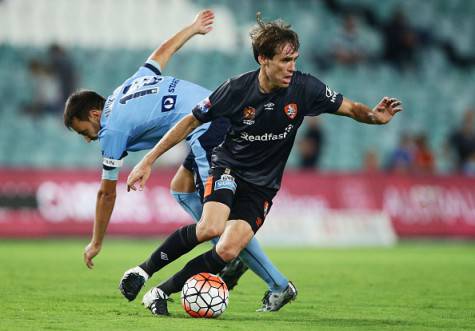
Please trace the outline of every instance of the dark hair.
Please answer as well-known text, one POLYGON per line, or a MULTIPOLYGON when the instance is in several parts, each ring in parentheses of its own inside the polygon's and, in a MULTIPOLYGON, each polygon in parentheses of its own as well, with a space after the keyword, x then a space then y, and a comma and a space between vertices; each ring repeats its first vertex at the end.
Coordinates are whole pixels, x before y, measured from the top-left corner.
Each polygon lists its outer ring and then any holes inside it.
POLYGON ((64 112, 64 123, 67 128, 70 129, 72 124, 73 119, 76 118, 83 121, 88 119, 90 110, 95 109, 102 110, 104 106, 105 102, 105 98, 93 91, 85 90, 75 92, 69 96, 66 102, 64 112))
POLYGON ((261 17, 261 13, 257 11, 256 16, 257 25, 250 31, 250 36, 255 60, 259 63, 258 56, 262 55, 270 59, 276 54, 285 43, 290 43, 296 52, 298 50, 300 45, 298 36, 296 32, 289 28, 292 26, 279 19, 274 21, 264 22, 261 17))

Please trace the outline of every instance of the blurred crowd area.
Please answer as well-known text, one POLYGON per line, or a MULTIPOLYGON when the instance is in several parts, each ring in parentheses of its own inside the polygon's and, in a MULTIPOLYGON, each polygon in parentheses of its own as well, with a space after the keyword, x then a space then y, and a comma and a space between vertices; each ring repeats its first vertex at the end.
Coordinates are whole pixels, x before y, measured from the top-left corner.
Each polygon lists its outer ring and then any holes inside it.
MULTIPOLYGON (((345 118, 327 115, 307 119, 300 131, 288 167, 325 171, 391 172, 409 174, 443 174, 454 173, 475 176, 475 19, 475 1, 453 0, 327 0, 217 1, 89 0, 74 2, 55 0, 0 0, 0 141, 0 167, 69 168, 100 168, 100 144, 86 145, 79 136, 67 130, 62 123, 62 112, 65 99, 73 91, 80 88, 93 89, 106 96, 141 65, 153 49, 192 18, 200 8, 213 8, 217 15, 216 27, 211 34, 184 46, 163 73, 194 82, 212 90, 229 77, 257 68, 247 35, 250 27, 255 23, 255 12, 261 11, 265 19, 281 18, 292 25, 300 37, 301 45, 298 69, 313 74, 346 97, 373 106, 385 95, 402 99, 405 109, 387 126, 366 126, 345 118)), ((168 165, 181 163, 186 153, 184 148, 179 149, 163 162, 168 165)), ((130 155, 125 163, 131 167, 141 155, 130 155)))

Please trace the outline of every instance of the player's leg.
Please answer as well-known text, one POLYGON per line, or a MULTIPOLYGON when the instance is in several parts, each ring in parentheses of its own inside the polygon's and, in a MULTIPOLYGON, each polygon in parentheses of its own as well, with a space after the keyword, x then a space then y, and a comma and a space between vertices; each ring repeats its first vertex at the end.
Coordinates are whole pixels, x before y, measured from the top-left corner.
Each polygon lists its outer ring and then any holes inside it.
MULTIPOLYGON (((188 262, 183 269, 178 272, 163 283, 147 292, 143 298, 143 303, 145 307, 150 309, 153 314, 160 315, 168 315, 167 302, 169 295, 180 291, 187 279, 196 274, 202 272, 218 273, 226 264, 230 260, 225 260, 218 254, 217 250, 219 243, 218 241, 218 245, 205 253, 198 256, 188 262)), ((230 210, 228 206, 219 202, 212 201, 205 203, 201 220, 198 224, 197 233, 198 237, 206 236, 210 233, 223 233, 230 210), (222 222, 218 222, 219 218, 222 222)), ((234 254, 237 256, 239 251, 234 254)), ((229 254, 225 257, 228 258, 229 254)))
MULTIPOLYGON (((210 216, 207 214, 208 206, 216 207, 215 212, 219 212, 218 208, 225 205, 233 207, 230 218, 237 221, 229 221, 215 248, 192 260, 179 272, 169 279, 147 293, 144 297, 144 305, 149 308, 155 314, 168 314, 167 307, 167 299, 170 294, 179 291, 188 278, 199 272, 209 272, 214 273, 228 261, 236 257, 239 252, 245 247, 263 222, 272 202, 275 192, 271 190, 262 190, 250 184, 236 179, 229 169, 213 169, 213 174, 209 177, 205 194, 207 201, 205 205, 202 220, 210 216), (241 214, 245 220, 241 220, 241 214)), ((277 310, 295 298, 297 293, 295 288, 290 282, 285 290, 278 292, 269 291, 265 298, 262 311, 268 311, 277 310)))
MULTIPOLYGON (((240 180, 240 186, 238 190, 230 217, 232 219, 242 219, 247 221, 255 234, 262 225, 272 205, 272 200, 276 192, 275 191, 256 186, 240 180)), ((263 299, 263 306, 257 311, 275 311, 279 309, 289 302, 295 299, 297 295, 297 291, 294 285, 285 278, 276 288, 268 290, 263 299)), ((263 260, 258 260, 251 256, 251 260, 259 263, 263 260)), ((250 243, 245 249, 249 253, 250 243)), ((268 282, 273 282, 270 274, 268 282)), ((269 266, 266 267, 261 270, 268 270, 269 266)), ((273 267, 273 265, 269 260, 269 265, 273 267)), ((244 255, 242 251, 240 256, 244 255)), ((264 254, 263 258, 267 258, 264 254)))
MULTIPOLYGON (((202 211, 202 203, 200 193, 194 190, 196 189, 203 194, 203 182, 207 179, 200 176, 206 174, 209 170, 208 161, 205 159, 205 169, 199 169, 198 162, 195 161, 195 155, 191 151, 183 163, 178 170, 171 182, 171 194, 181 206, 192 218, 196 223, 200 219, 202 211)), ((220 274, 230 290, 236 285, 240 277, 248 270, 248 266, 238 257, 226 265, 220 274)), ((278 278, 272 276, 273 272, 267 274, 267 278, 266 282, 269 284, 279 284, 278 278)), ((197 153, 206 158, 206 153, 200 145, 197 153)), ((215 245, 219 238, 215 238, 211 240, 215 245)), ((247 258, 248 260, 252 259, 252 252, 247 258)), ((266 268, 272 270, 272 264, 266 268)), ((285 277, 282 283, 287 284, 285 277)), ((257 243, 254 239, 250 244, 257 243)), ((263 264, 256 261, 260 267, 263 264)), ((243 254, 250 254, 247 252, 243 252, 243 254)), ((273 285, 274 290, 277 285, 273 285)), ((264 261, 265 256, 261 259, 264 261)))
POLYGON ((186 159, 182 166, 180 166, 172 180, 170 186, 171 193, 174 198, 180 205, 192 218, 196 222, 198 222, 202 213, 202 203, 201 198, 195 187, 195 181, 191 164, 190 163, 190 155, 193 157, 191 153, 186 159))
MULTIPOLYGON (((267 284, 269 290, 275 292, 283 291, 288 286, 288 279, 277 269, 264 252, 255 238, 252 238, 248 245, 235 260, 231 261, 222 271, 220 275, 227 284, 229 289, 232 289, 237 283, 240 277, 244 274, 248 267, 267 284)), ((192 150, 183 164, 184 168, 191 169, 196 173, 196 185, 202 197, 204 194, 204 184, 207 179, 209 171, 209 160, 211 147, 214 147, 213 139, 208 139, 208 133, 212 135, 213 127, 201 137, 198 142, 192 145, 192 150)), ((216 240, 212 242, 216 245, 216 240)), ((185 209, 190 207, 184 207, 185 209)))
POLYGON ((281 273, 264 252, 257 239, 253 237, 245 248, 240 252, 239 258, 257 275, 266 283, 270 291, 274 292, 278 292, 283 290, 287 287, 289 282, 287 278, 281 273))
POLYGON ((188 252, 200 243, 219 236, 224 230, 229 213, 229 206, 223 205, 225 209, 215 213, 213 206, 221 203, 213 202, 210 203, 208 215, 202 214, 206 217, 196 224, 187 225, 180 228, 173 233, 154 251, 148 259, 138 266, 126 271, 120 282, 119 287, 122 294, 130 301, 134 300, 147 279, 162 268, 188 252))
MULTIPOLYGON (((215 247, 201 255, 189 261, 184 268, 167 280, 151 290, 144 296, 143 302, 144 306, 150 309, 153 314, 160 315, 168 315, 167 304, 167 299, 172 293, 176 293, 180 291, 187 280, 192 276, 201 272, 217 273, 229 262, 238 256, 240 252, 247 244, 254 234, 251 227, 247 222, 240 220, 228 221, 224 231, 215 247)), ((215 203, 212 209, 216 212, 220 209, 219 203, 215 203)), ((207 202, 204 208, 204 214, 206 213, 207 205, 213 202, 207 202)), ((221 206, 226 206, 222 203, 221 206)))

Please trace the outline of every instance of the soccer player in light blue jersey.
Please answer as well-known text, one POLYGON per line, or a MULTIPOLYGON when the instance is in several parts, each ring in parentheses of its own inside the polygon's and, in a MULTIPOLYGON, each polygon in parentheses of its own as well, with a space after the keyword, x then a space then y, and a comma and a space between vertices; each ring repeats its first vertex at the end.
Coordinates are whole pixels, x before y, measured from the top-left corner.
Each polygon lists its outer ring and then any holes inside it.
MULTIPOLYGON (((93 258, 99 254, 116 199, 116 187, 119 171, 127 152, 151 149, 171 127, 184 117, 190 114, 195 105, 209 96, 210 91, 196 84, 170 76, 162 76, 162 71, 173 54, 194 35, 211 32, 214 16, 213 11, 205 10, 197 15, 192 24, 184 28, 156 49, 134 75, 129 78, 106 99, 92 91, 81 91, 73 93, 67 100, 64 113, 65 126, 83 136, 87 142, 99 140, 103 156, 103 171, 101 185, 97 195, 96 211, 91 242, 85 247, 84 261, 88 268, 93 268, 93 258)), ((175 199, 191 216, 196 222, 200 220, 202 209, 203 185, 208 175, 211 153, 213 148, 221 143, 228 128, 228 121, 218 120, 199 127, 185 138, 190 149, 190 153, 171 181, 171 192, 175 199)), ((261 249, 254 238, 238 257, 261 278, 265 281, 269 288, 266 297, 270 293, 275 296, 277 303, 279 297, 289 285, 288 279, 278 271, 261 249)), ((166 263, 167 255, 157 250, 142 264, 125 272, 120 284, 121 293, 130 301, 135 299, 145 282, 153 273, 154 265, 166 263)), ((246 269, 238 259, 227 265, 221 275, 232 288, 246 269)), ((277 310, 284 304, 271 307, 264 306, 261 311, 277 310)))

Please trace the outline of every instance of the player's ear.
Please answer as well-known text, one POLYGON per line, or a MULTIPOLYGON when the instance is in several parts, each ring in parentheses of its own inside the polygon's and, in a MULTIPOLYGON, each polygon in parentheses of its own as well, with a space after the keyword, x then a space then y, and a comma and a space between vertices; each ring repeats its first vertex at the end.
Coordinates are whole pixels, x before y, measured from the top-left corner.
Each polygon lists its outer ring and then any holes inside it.
POLYGON ((268 58, 263 55, 258 55, 258 61, 261 66, 267 64, 268 60, 268 58))
POLYGON ((101 111, 97 109, 91 109, 89 112, 89 119, 93 118, 94 119, 100 119, 101 115, 101 111))

